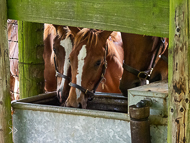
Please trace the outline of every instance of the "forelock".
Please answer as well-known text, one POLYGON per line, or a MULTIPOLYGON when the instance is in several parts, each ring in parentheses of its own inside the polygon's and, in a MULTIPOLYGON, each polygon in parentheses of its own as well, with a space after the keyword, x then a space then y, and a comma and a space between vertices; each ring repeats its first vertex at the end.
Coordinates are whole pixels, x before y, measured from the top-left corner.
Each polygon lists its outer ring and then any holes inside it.
POLYGON ((98 36, 101 31, 102 30, 97 30, 85 28, 83 28, 83 29, 79 31, 75 37, 74 41, 74 45, 77 46, 81 43, 81 42, 86 41, 86 45, 88 45, 86 46, 94 44, 96 46, 98 42, 99 39, 97 38, 100 36, 98 36))

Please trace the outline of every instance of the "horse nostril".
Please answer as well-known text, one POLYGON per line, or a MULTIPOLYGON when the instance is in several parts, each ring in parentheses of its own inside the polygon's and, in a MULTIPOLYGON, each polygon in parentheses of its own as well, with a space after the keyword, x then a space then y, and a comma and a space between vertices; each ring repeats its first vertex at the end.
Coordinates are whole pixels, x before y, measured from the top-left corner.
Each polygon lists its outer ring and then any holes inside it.
POLYGON ((88 101, 92 101, 93 99, 93 97, 88 97, 88 101))
POLYGON ((60 99, 59 92, 57 92, 57 96, 58 100, 60 99))
POLYGON ((78 105, 78 108, 82 108, 82 104, 80 102, 78 105))
POLYGON ((60 105, 63 107, 66 107, 66 102, 64 102, 60 105))
POLYGON ((57 92, 57 96, 60 103, 62 103, 62 95, 61 90, 60 88, 57 92))
POLYGON ((141 83, 139 81, 134 83, 135 87, 137 87, 141 85, 141 83))
POLYGON ((128 93, 127 89, 120 89, 122 93, 122 95, 127 97, 128 93))
POLYGON ((128 95, 128 91, 126 87, 124 86, 119 86, 119 88, 122 93, 122 95, 127 97, 128 95))

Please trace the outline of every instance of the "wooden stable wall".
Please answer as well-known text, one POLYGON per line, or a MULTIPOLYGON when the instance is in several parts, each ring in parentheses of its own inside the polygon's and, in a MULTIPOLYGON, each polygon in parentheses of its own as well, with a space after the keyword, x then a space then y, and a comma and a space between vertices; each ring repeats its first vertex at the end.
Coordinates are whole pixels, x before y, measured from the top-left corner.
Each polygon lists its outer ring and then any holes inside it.
POLYGON ((190 113, 189 109, 190 97, 190 45, 189 41, 190 41, 189 29, 190 23, 189 18, 189 0, 170 0, 170 20, 169 39, 170 37, 169 44, 169 81, 168 79, 169 85, 169 97, 168 116, 169 114, 168 123, 168 143, 190 143, 190 113))
MULTIPOLYGON (((189 81, 190 73, 190 68, 189 63, 190 59, 189 42, 189 0, 163 0, 113 0, 88 0, 44 0, 7 0, 7 6, 8 10, 7 12, 8 18, 23 21, 45 23, 49 23, 66 25, 82 27, 102 29, 103 30, 114 30, 124 32, 164 37, 170 37, 169 58, 169 104, 168 109, 169 113, 168 128, 168 143, 178 142, 189 143, 190 139, 189 131, 190 129, 189 120, 190 117, 189 112, 189 104, 190 96, 189 98, 190 79, 189 81)), ((0 11, 1 15, 0 20, 0 37, 3 34, 4 39, 6 40, 5 31, 5 21, 6 17, 5 0, 0 0, 0 11)), ((1 93, 0 96, 0 108, 4 111, 9 111, 10 105, 5 110, 4 100, 7 95, 6 92, 9 88, 5 82, 3 82, 3 88, 0 88, 1 93)), ((4 120, 5 114, 1 115, 0 133, 2 132, 1 125, 7 122, 4 120)), ((8 75, 0 74, 0 79, 8 79, 8 75)), ((2 44, 1 40, 1 49, 7 49, 7 44, 2 44)), ((0 69, 5 68, 5 60, 0 65, 0 69)), ((3 126, 3 129, 7 130, 7 126, 3 126)), ((4 59, 0 54, 0 60, 4 59)), ((1 135, 0 138, 4 138, 1 135)))
POLYGON ((19 52, 19 81, 20 97, 21 99, 44 93, 44 66, 43 53, 44 49, 43 38, 44 24, 38 23, 27 22, 19 21, 18 24, 18 32, 19 52))
POLYGON ((12 141, 12 136, 11 131, 12 127, 11 112, 11 107, 10 88, 10 68, 8 44, 7 27, 7 13, 6 0, 0 0, 0 142, 3 143, 11 143, 12 141))

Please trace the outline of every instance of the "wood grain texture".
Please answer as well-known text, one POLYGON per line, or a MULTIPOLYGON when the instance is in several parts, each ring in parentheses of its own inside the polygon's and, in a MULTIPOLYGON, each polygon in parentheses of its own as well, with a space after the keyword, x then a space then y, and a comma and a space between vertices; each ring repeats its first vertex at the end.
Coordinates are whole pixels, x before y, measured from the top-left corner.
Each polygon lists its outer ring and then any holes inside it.
POLYGON ((9 54, 8 45, 7 26, 7 13, 6 0, 0 0, 0 142, 3 143, 11 143, 12 141, 12 136, 11 129, 12 125, 11 114, 11 107, 10 88, 10 71, 9 54))
POLYGON ((169 45, 169 80, 168 78, 169 86, 169 97, 168 116, 169 114, 168 121, 168 143, 190 143, 190 113, 189 109, 190 95, 189 93, 190 89, 190 46, 189 39, 190 41, 189 30, 189 0, 170 0, 170 17, 169 40, 170 38, 169 45))
POLYGON ((106 0, 51 0, 8 0, 8 18, 18 20, 34 22, 45 23, 49 23, 61 25, 66 25, 79 27, 94 28, 96 29, 121 31, 122 32, 139 34, 164 37, 169 37, 169 0, 106 0))
POLYGON ((20 94, 20 98, 24 98, 36 95, 44 92, 44 67, 43 52, 44 48, 43 41, 43 24, 19 21, 18 24, 18 31, 19 51, 19 72, 20 94))

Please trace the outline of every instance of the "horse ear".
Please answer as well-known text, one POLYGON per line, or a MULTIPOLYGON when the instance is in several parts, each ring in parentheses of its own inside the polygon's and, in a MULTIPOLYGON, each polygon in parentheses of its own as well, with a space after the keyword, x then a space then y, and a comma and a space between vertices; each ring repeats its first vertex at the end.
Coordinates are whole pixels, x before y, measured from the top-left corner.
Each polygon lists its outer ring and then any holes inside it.
POLYGON ((52 25, 55 27, 57 35, 60 37, 61 37, 65 38, 67 32, 66 31, 64 28, 66 26, 56 25, 52 25), (65 37, 63 37, 63 36, 64 36, 65 37))
POLYGON ((104 40, 105 41, 106 41, 112 32, 113 31, 104 31, 99 34, 100 38, 104 40))
POLYGON ((68 26, 71 32, 74 36, 75 38, 76 34, 80 31, 80 29, 76 27, 68 26))

